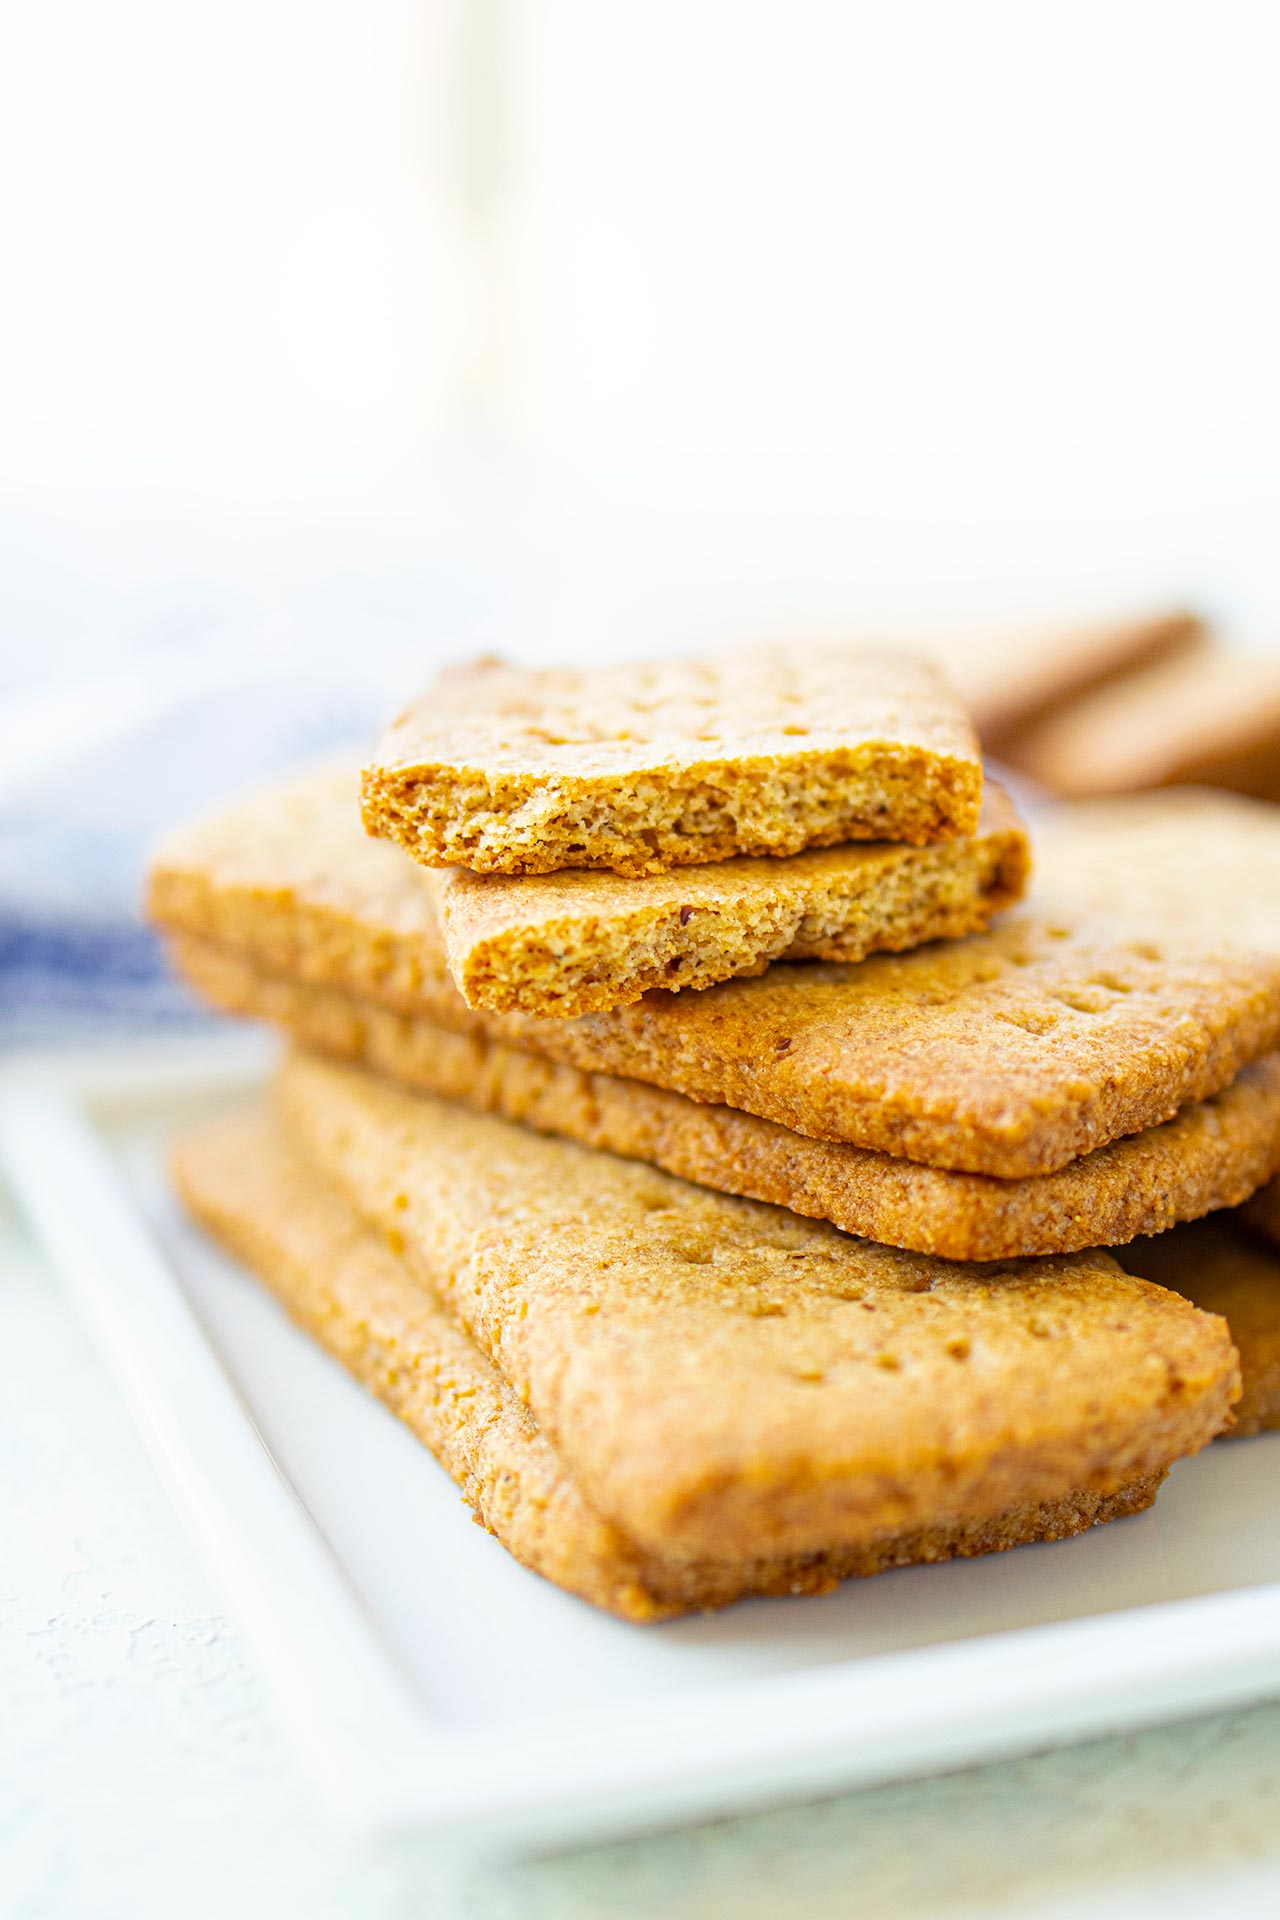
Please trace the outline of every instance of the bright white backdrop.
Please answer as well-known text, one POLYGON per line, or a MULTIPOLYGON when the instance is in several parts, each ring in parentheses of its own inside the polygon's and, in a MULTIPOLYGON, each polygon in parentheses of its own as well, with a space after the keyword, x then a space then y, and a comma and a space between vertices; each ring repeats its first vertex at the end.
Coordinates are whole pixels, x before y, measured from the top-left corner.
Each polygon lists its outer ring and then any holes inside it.
POLYGON ((972 614, 1192 592, 1260 638, 1280 620, 1274 519, 1280 492, 1279 276, 1273 234, 1280 137, 1272 96, 1280 22, 1263 0, 1028 7, 1011 0, 877 4, 546 0, 234 0, 212 10, 141 1, 54 0, 12 13, 1 67, 0 606, 10 679, 40 650, 68 670, 134 646, 211 644, 214 609, 294 624, 339 649, 353 629, 431 633, 471 608, 589 619, 597 646, 615 627, 972 614))

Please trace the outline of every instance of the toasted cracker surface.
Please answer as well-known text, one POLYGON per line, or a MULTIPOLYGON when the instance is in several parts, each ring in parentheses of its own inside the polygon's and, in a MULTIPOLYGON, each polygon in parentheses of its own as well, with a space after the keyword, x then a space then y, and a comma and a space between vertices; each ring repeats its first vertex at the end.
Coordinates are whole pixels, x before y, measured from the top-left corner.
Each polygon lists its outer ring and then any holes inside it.
MULTIPOLYGON (((1209 789, 1186 788, 1081 802, 1045 820, 1043 838, 1063 895, 1095 900, 1108 910, 1122 903, 1195 929, 1220 930, 1249 950, 1280 955, 1280 807, 1262 800, 1209 789), (1089 848, 1095 844, 1109 849, 1108 861, 1090 861, 1089 848)), ((1248 1203, 1248 1223, 1280 1240, 1280 1184, 1273 1182, 1248 1203)))
POLYGON ((1126 1269, 1184 1295, 1200 1308, 1227 1318, 1240 1356, 1243 1390, 1231 1432, 1240 1437, 1280 1427, 1280 1256, 1242 1231, 1238 1215, 1199 1221, 1124 1248, 1117 1256, 1126 1269))
POLYGON ((1151 1504, 1161 1476, 1150 1473, 1109 1494, 1083 1487, 1056 1501, 976 1523, 957 1523, 887 1537, 866 1547, 736 1562, 672 1562, 644 1552, 591 1509, 510 1385, 425 1286, 286 1143, 262 1109, 221 1116, 180 1140, 173 1159, 178 1186, 191 1213, 269 1285, 295 1319, 404 1420, 458 1483, 478 1520, 522 1563, 587 1601, 631 1621, 646 1622, 756 1594, 826 1593, 840 1579, 913 1563, 1002 1550, 1026 1541, 1062 1538, 1151 1504))
POLYGON ((1067 1252, 1126 1241, 1243 1201, 1280 1167, 1280 1056, 1272 1055, 1243 1069, 1230 1086, 1156 1128, 1113 1142, 1053 1173, 1014 1180, 937 1169, 845 1143, 818 1141, 731 1107, 694 1102, 679 1094, 520 1052, 478 1034, 461 1034, 375 1002, 257 972, 236 950, 179 938, 174 950, 187 979, 223 1011, 273 1020, 308 1048, 368 1068, 413 1087, 654 1165, 718 1190, 776 1204, 885 1244, 955 1259, 979 1261, 1067 1252))
POLYGON ((1088 1486, 1109 1493, 1202 1445, 1224 1425, 1237 1392, 1235 1356, 1225 1324, 1122 1274, 1105 1253, 974 1268, 876 1246, 781 1210, 709 1192, 652 1169, 406 1092, 351 1069, 294 1055, 277 1080, 276 1111, 302 1152, 445 1303, 510 1382, 592 1506, 647 1550, 675 1559, 765 1557, 858 1545, 942 1522, 979 1521, 1088 1486))
POLYGON ((720 657, 581 669, 525 669, 486 661, 450 670, 394 723, 362 777, 363 814, 368 830, 397 841, 426 866, 461 865, 482 873, 545 874, 564 868, 603 868, 632 876, 744 854, 787 854, 855 839, 895 839, 921 844, 976 830, 983 778, 976 738, 959 700, 933 666, 908 654, 780 648, 720 657))
POLYGON ((652 992, 634 1006, 557 1021, 471 1011, 449 979, 437 917, 420 875, 393 849, 362 837, 344 779, 323 775, 242 805, 173 837, 152 867, 149 908, 161 926, 237 949, 264 973, 330 987, 584 1068, 646 1081, 710 1103, 732 1105, 813 1137, 839 1140, 952 1170, 1015 1178, 1053 1171, 1113 1140, 1160 1124, 1187 1105, 1207 1098, 1280 1040, 1280 955, 1241 951, 1229 933, 1154 901, 1126 910, 1092 906, 1081 873, 1107 873, 1109 826, 1090 811, 1047 841, 1036 896, 986 933, 897 956, 875 956, 854 966, 806 962, 687 994, 652 992), (1073 848, 1070 885, 1061 886, 1054 871, 1064 844, 1073 848))
POLYGON ((1024 893, 1031 867, 1027 835, 1003 790, 988 784, 977 834, 921 848, 883 841, 819 849, 776 860, 743 857, 631 879, 601 872, 571 871, 524 879, 452 869, 433 876, 450 974, 469 1006, 555 1018, 631 1004, 653 987, 687 990, 760 973, 777 959, 859 961, 873 951, 903 951, 925 942, 975 932, 1024 893))

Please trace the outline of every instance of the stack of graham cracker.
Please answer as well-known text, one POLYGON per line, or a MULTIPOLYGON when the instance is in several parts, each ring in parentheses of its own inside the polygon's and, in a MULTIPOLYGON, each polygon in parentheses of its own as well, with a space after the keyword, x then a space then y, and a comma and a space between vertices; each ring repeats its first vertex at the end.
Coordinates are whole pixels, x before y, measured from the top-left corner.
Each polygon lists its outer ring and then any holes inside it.
MULTIPOLYGON (((1280 828, 1267 807, 1223 796, 1172 794, 1060 811, 1046 824, 1030 898, 1028 837, 1008 797, 989 783, 961 701, 932 667, 904 652, 772 653, 581 671, 528 671, 486 662, 447 674, 394 724, 362 777, 324 770, 180 832, 156 857, 149 902, 186 976, 217 1007, 278 1022, 295 1040, 267 1101, 209 1124, 179 1143, 175 1172, 186 1204, 339 1359, 403 1417, 455 1478, 480 1519, 521 1561, 583 1598, 637 1621, 759 1594, 819 1592, 845 1576, 1065 1536, 1149 1505, 1170 1465, 1227 1429, 1280 1423, 1280 1262, 1221 1221, 1174 1227, 1246 1201, 1280 1166, 1280 912, 1257 904, 1280 874, 1280 828)), ((1280 1213, 1265 1196, 1252 1202, 1255 1226, 1280 1213)))

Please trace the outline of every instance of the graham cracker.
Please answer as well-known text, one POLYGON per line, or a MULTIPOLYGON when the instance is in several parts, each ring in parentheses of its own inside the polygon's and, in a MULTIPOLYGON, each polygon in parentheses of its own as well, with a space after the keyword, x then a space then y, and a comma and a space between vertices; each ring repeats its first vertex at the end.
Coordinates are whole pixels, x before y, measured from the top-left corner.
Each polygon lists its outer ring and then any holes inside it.
POLYGON ((406 1422, 460 1487, 476 1518, 523 1564, 586 1601, 633 1622, 649 1622, 692 1610, 719 1607, 745 1595, 823 1594, 844 1577, 869 1575, 889 1567, 997 1551, 1028 1541, 1062 1538, 1149 1505, 1163 1476, 1153 1471, 1108 1494, 1083 1486, 1063 1498, 977 1523, 954 1522, 885 1537, 869 1546, 734 1562, 667 1560, 642 1550, 590 1508, 558 1455, 497 1368, 381 1239, 363 1228, 352 1208, 309 1168, 261 1109, 221 1116, 180 1140, 174 1155, 176 1181, 188 1209, 226 1248, 258 1273, 296 1320, 406 1422))
POLYGON ((889 842, 853 843, 770 860, 744 857, 632 879, 602 872, 566 871, 525 879, 453 868, 433 876, 449 971, 468 1006, 556 1019, 633 1003, 651 988, 688 990, 761 973, 775 960, 819 959, 856 962, 877 951, 900 952, 929 941, 976 932, 1024 893, 1030 870, 1030 843, 1007 795, 988 783, 977 834, 924 847, 889 842))
MULTIPOLYGON (((1185 1106, 1208 1098, 1280 1041, 1280 955, 1243 952, 1224 931, 1154 907, 1099 912, 1083 896, 1077 875, 1058 903, 1054 861, 1067 827, 1046 847, 1036 896, 986 933, 851 965, 805 962, 691 993, 651 992, 633 1006, 556 1021, 470 1010, 452 984, 431 899, 410 862, 361 835, 342 780, 326 775, 244 804, 172 838, 151 869, 150 910, 161 926, 236 950, 263 973, 352 994, 582 1068, 645 1081, 705 1102, 733 1106, 815 1138, 839 1140, 946 1169, 1014 1179, 1053 1171, 1113 1140, 1161 1124, 1185 1106)), ((1076 830, 1101 866, 1109 843, 1085 818, 1076 830)))
POLYGON ((739 855, 786 855, 859 838, 922 844, 976 831, 983 774, 977 741, 960 701, 931 663, 900 653, 806 648, 578 669, 529 669, 486 660, 448 671, 394 722, 362 776, 362 811, 369 831, 397 841, 425 866, 464 866, 483 873, 546 874, 564 868, 601 868, 632 876, 739 855))
POLYGON ((1273 1054, 1243 1069, 1231 1085, 1158 1127, 1116 1141, 1050 1174, 1013 1180, 941 1170, 844 1143, 816 1140, 739 1110, 692 1101, 679 1094, 524 1053, 478 1034, 462 1034, 375 1002, 258 972, 234 950, 179 937, 173 947, 181 970, 198 991, 226 1012, 273 1020, 309 1049, 363 1066, 406 1085, 659 1167, 717 1190, 776 1204, 888 1245, 974 1262, 1040 1255, 1120 1243, 1245 1200, 1280 1167, 1280 1056, 1273 1054))
POLYGON ((1239 1384, 1226 1324, 1121 1273, 1109 1255, 1092 1253, 977 1268, 884 1248, 784 1211, 712 1193, 652 1169, 402 1090, 352 1069, 295 1054, 276 1080, 275 1107, 291 1141, 443 1303, 506 1377, 592 1507, 647 1550, 674 1559, 769 1557, 851 1547, 945 1522, 978 1522, 1088 1486, 1111 1493, 1201 1446, 1226 1424, 1239 1384))

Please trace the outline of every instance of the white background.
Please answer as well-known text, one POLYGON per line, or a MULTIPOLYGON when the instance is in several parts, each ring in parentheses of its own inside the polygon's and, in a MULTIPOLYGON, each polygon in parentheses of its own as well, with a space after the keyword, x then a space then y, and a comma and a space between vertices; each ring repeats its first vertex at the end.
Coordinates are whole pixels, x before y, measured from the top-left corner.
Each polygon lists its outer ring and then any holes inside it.
POLYGON ((214 647, 228 620, 258 622, 282 649, 422 638, 494 611, 561 649, 714 624, 826 623, 1043 610, 1191 594, 1260 643, 1280 631, 1277 187, 1277 14, 1265 4, 1087 0, 1068 9, 991 1, 772 5, 728 0, 230 0, 213 10, 159 0, 50 0, 10 12, 0 73, 0 623, 10 681, 173 646, 214 647))

